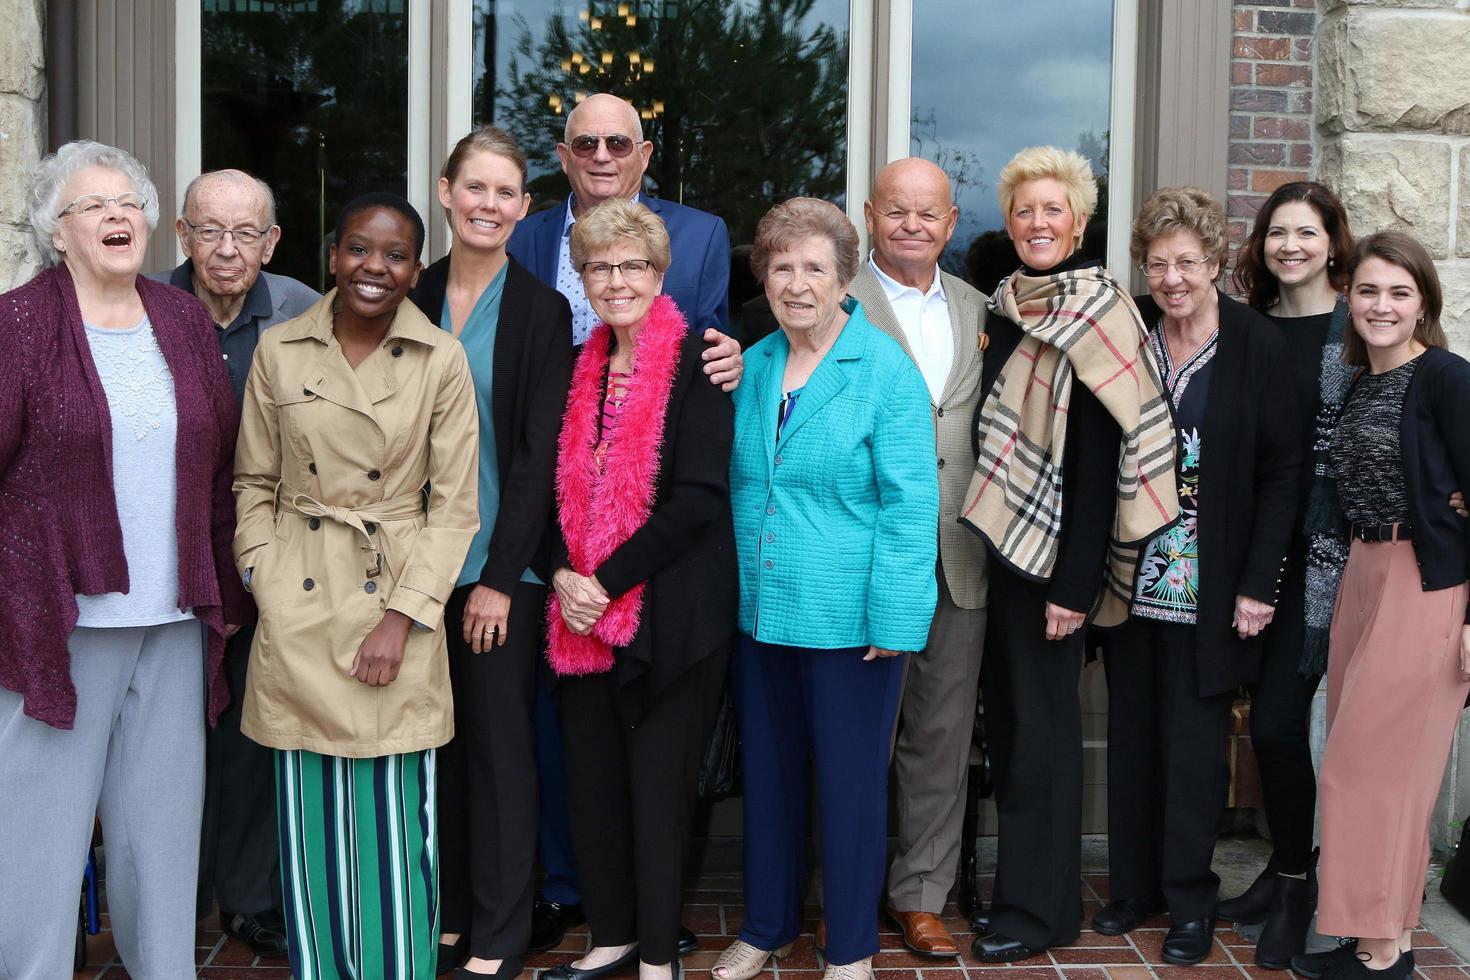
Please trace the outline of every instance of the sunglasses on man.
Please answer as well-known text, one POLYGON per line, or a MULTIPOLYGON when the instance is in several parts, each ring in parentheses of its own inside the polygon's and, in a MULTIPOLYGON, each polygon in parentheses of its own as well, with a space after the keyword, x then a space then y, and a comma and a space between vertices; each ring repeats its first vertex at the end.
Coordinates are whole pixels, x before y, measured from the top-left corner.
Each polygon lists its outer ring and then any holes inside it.
POLYGON ((627 158, 639 143, 627 135, 616 134, 603 137, 585 134, 573 138, 568 144, 571 151, 578 158, 591 158, 597 151, 599 143, 605 142, 609 155, 618 159, 627 158))

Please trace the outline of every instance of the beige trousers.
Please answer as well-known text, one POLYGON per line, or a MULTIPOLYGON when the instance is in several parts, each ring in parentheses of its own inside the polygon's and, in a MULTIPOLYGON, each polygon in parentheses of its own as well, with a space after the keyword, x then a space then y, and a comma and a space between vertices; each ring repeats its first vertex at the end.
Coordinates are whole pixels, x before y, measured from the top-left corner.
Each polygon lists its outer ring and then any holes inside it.
POLYGON ((1324 934, 1374 939, 1395 938, 1418 923, 1429 853, 1428 825, 1469 684, 1463 681, 1459 664, 1460 637, 1466 614, 1467 586, 1424 592, 1412 542, 1364 542, 1353 540, 1331 627, 1328 678, 1328 737, 1320 775, 1321 839, 1320 890, 1317 930, 1324 934))

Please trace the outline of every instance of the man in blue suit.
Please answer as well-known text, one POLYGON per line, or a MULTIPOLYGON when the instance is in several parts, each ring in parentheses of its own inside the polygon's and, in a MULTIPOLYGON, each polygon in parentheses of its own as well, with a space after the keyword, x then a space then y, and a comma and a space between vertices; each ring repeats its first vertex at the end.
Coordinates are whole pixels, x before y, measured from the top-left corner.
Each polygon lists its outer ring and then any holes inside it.
POLYGON ((670 237, 672 264, 665 276, 663 291, 675 301, 693 330, 724 330, 728 327, 729 241, 725 223, 718 216, 642 193, 643 178, 654 150, 651 142, 643 139, 638 113, 628 102, 607 93, 592 94, 567 116, 564 142, 557 145, 557 154, 573 192, 562 205, 532 215, 518 223, 508 246, 509 253, 541 279, 561 291, 573 306, 573 342, 580 345, 587 337, 596 321, 583 292, 578 271, 571 267, 569 248, 570 227, 581 214, 617 195, 643 204, 662 218, 670 237))
MULTIPOLYGON (((643 178, 654 150, 651 142, 644 140, 639 115, 630 103, 609 93, 592 94, 569 113, 557 154, 573 191, 565 202, 519 221, 508 244, 508 253, 568 299, 573 315, 573 343, 581 346, 597 323, 569 254, 570 227, 583 213, 617 195, 644 204, 662 219, 669 234, 672 261, 662 287, 684 314, 691 330, 699 330, 710 345, 703 354, 707 376, 728 391, 737 386, 744 366, 738 342, 723 333, 728 327, 729 240, 725 223, 719 217, 690 207, 642 194, 643 178)), ((547 876, 533 908, 531 951, 547 950, 559 944, 567 927, 583 920, 573 861, 565 796, 559 717, 555 697, 538 682, 535 717, 540 795, 539 852, 547 876)), ((694 936, 686 930, 680 936, 680 954, 698 947, 694 936)))

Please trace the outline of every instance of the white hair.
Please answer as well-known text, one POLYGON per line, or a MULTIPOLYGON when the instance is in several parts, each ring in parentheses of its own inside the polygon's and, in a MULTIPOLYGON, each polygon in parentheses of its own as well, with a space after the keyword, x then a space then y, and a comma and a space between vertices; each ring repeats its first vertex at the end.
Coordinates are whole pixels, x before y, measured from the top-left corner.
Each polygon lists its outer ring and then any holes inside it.
POLYGON ((156 227, 158 219, 158 195, 145 167, 128 151, 89 140, 78 140, 63 145, 38 163, 31 179, 29 218, 37 245, 47 266, 60 263, 60 255, 53 240, 60 224, 63 191, 69 180, 83 170, 96 166, 111 169, 126 177, 144 200, 144 215, 150 232, 156 227))
POLYGON ((181 216, 188 213, 190 204, 198 186, 207 179, 224 179, 239 184, 252 185, 262 196, 264 204, 267 228, 276 224, 276 203, 274 194, 269 184, 262 179, 246 172, 236 169, 224 169, 203 173, 193 178, 187 186, 180 209, 181 216))

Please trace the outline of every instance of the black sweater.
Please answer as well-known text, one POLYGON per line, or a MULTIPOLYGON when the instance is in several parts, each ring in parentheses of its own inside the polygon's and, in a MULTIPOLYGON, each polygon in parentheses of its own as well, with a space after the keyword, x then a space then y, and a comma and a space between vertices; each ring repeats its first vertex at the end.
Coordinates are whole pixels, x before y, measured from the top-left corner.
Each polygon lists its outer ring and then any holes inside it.
MULTIPOLYGON (((1470 486, 1470 437, 1464 422, 1470 415, 1470 362, 1442 348, 1429 348, 1424 354, 1407 391, 1400 423, 1400 441, 1415 555, 1421 571, 1421 586, 1426 592, 1450 588, 1470 579, 1470 522, 1445 504, 1454 491, 1470 486)), ((1470 607, 1465 620, 1470 624, 1470 607)))
MULTIPOLYGON (((1062 472, 1063 489, 1060 538, 1053 574, 1046 588, 1046 600, 1076 612, 1089 613, 1101 589, 1115 514, 1121 428, 1102 404, 1085 386, 1074 385, 1070 397, 1062 472)), ((1020 327, 1005 316, 988 310, 984 334, 989 338, 982 363, 981 396, 976 406, 972 432, 978 441, 984 403, 1000 371, 1024 336, 1020 327)), ((1026 275, 1041 276, 1098 265, 1097 261, 1076 255, 1044 273, 1024 268, 1026 275)), ((987 542, 997 559, 996 566, 1014 574, 1014 567, 987 542)))
MULTIPOLYGON (((573 357, 570 308, 564 296, 539 281, 514 258, 509 258, 495 338, 492 407, 501 495, 499 509, 479 584, 510 595, 528 566, 545 582, 550 579, 544 539, 551 512, 557 447, 570 382, 573 357)), ((424 270, 410 298, 430 319, 441 325, 450 259, 447 255, 424 270)))
MULTIPOLYGON (((1299 411, 1285 343, 1277 327, 1262 315, 1218 291, 1219 337, 1201 433, 1200 486, 1203 503, 1199 512, 1200 593, 1194 634, 1200 697, 1221 693, 1257 678, 1263 638, 1240 639, 1232 625, 1235 597, 1242 595, 1275 605, 1279 590, 1282 566, 1297 519, 1301 449, 1299 411)), ((1145 322, 1152 330, 1162 315, 1150 296, 1135 298, 1145 322)))
MULTIPOLYGON (((619 596, 640 582, 646 582, 638 631, 629 645, 615 651, 620 697, 628 718, 641 718, 656 697, 689 668, 710 655, 727 649, 736 632, 739 583, 729 491, 729 464, 734 425, 733 400, 703 374, 704 341, 692 333, 683 339, 678 365, 666 409, 653 504, 647 522, 596 568, 595 576, 611 597, 619 596)), ((570 567, 559 525, 552 523, 552 569, 570 567)))

